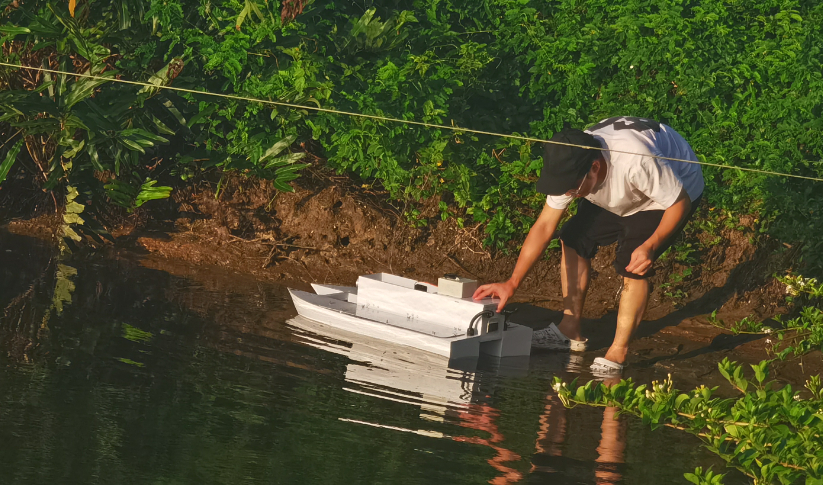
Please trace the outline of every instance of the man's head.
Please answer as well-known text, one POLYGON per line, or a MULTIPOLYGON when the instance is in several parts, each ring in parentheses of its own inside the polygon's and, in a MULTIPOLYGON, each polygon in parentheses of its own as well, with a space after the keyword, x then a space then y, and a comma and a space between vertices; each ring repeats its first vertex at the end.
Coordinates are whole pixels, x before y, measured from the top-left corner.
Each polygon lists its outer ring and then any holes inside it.
POLYGON ((538 192, 556 196, 578 191, 582 180, 591 169, 594 161, 601 158, 601 144, 591 135, 580 130, 572 129, 564 129, 553 136, 549 141, 557 143, 544 143, 544 165, 539 179, 536 186, 538 192), (579 145, 598 149, 582 148, 568 145, 579 145))

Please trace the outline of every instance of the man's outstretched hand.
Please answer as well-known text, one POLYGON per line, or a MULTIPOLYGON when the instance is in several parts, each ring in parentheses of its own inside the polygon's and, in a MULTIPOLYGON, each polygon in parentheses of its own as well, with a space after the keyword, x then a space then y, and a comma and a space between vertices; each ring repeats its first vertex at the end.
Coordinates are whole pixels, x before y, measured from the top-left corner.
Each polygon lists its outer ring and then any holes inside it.
POLYGON ((498 297, 500 302, 497 308, 497 312, 502 311, 510 297, 512 296, 516 288, 514 284, 509 281, 501 283, 494 283, 480 286, 474 293, 472 298, 476 300, 482 299, 486 297, 498 297))

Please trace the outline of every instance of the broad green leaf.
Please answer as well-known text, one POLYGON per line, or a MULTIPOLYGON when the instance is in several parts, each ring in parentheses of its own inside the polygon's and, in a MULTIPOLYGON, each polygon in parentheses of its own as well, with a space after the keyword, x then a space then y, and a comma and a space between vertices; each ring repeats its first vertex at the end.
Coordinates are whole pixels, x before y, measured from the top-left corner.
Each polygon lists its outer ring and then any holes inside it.
POLYGON ((98 87, 110 81, 117 74, 113 71, 109 71, 102 74, 96 75, 107 79, 89 78, 82 78, 72 84, 66 96, 62 98, 63 103, 62 105, 64 109, 69 109, 78 103, 92 96, 98 87))
POLYGON ((2 184, 5 180, 21 149, 24 142, 22 137, 9 151, 3 161, 0 165, 0 184, 2 184))
POLYGON ((47 47, 54 45, 54 42, 40 42, 36 44, 31 48, 31 52, 35 52, 47 47))
POLYGON ((172 72, 178 72, 183 66, 183 60, 177 57, 175 57, 150 77, 148 83, 158 87, 143 87, 138 91, 138 95, 142 95, 148 93, 151 97, 159 92, 159 87, 168 86, 172 80, 172 72))
POLYGON ((241 27, 245 19, 250 12, 251 8, 248 0, 246 0, 244 7, 238 16, 236 21, 235 28, 237 31, 241 30, 241 27))
POLYGON ((78 203, 74 201, 71 201, 66 205, 65 210, 67 213, 71 213, 78 214, 83 212, 85 208, 83 205, 78 203))
POLYGON ((136 198, 135 207, 139 207, 147 201, 168 198, 172 189, 171 187, 161 186, 155 187, 154 185, 158 182, 154 180, 150 180, 142 185, 141 189, 136 198))
POLYGON ((262 161, 272 156, 276 156, 286 148, 292 144, 297 137, 291 135, 282 139, 277 142, 271 147, 260 157, 259 161, 263 162, 262 161))
POLYGON ((250 6, 252 10, 257 16, 261 22, 266 20, 256 3, 255 0, 246 0, 247 2, 250 6))
POLYGON ((207 107, 191 118, 186 125, 190 128, 196 125, 196 124, 206 122, 208 118, 213 112, 217 110, 217 105, 213 105, 207 107))
POLYGON ((66 199, 67 203, 74 201, 79 194, 76 188, 72 186, 67 186, 66 191, 66 199))
POLYGON ((276 179, 272 183, 275 188, 283 192, 294 192, 294 188, 289 185, 286 183, 276 179))
POLYGON ((86 151, 93 166, 97 170, 102 172, 106 169, 101 165, 99 154, 97 148, 93 144, 89 143, 86 147, 86 151))
POLYGON ((128 138, 118 138, 118 141, 124 145, 132 151, 136 151, 141 153, 145 153, 143 146, 136 142, 128 138))
POLYGON ((26 34, 31 33, 30 29, 26 27, 8 26, 4 26, 0 25, 0 33, 9 35, 13 35, 26 34))
POLYGON ((162 102, 163 107, 176 119, 181 126, 187 127, 187 122, 185 118, 180 111, 174 104, 170 99, 164 99, 162 102))
POLYGON ((143 147, 149 147, 154 146, 155 143, 167 143, 168 139, 139 128, 132 129, 128 129, 124 130, 119 133, 120 137, 125 137, 133 141, 143 147))
POLYGON ((304 152, 296 152, 298 153, 293 153, 286 156, 279 157, 275 159, 270 161, 265 165, 264 169, 269 169, 280 166, 292 164, 303 158, 307 154, 304 152))
POLYGON ((153 115, 151 115, 152 120, 155 125, 160 132, 169 135, 175 135, 176 132, 163 123, 160 119, 153 115))
POLYGON ((60 124, 59 120, 52 118, 44 118, 20 122, 10 122, 11 126, 25 129, 27 134, 47 134, 57 132, 60 128, 60 124))
POLYGON ((71 140, 71 148, 63 152, 62 157, 69 159, 75 157, 80 150, 82 150, 85 145, 85 141, 81 140, 79 141, 71 140))
POLYGON ((69 224, 84 224, 85 221, 78 214, 74 213, 66 213, 63 215, 63 219, 64 223, 69 224))
POLYGON ((82 240, 81 236, 76 233, 71 227, 67 225, 63 225, 62 228, 63 233, 64 237, 66 237, 70 239, 78 242, 82 240))

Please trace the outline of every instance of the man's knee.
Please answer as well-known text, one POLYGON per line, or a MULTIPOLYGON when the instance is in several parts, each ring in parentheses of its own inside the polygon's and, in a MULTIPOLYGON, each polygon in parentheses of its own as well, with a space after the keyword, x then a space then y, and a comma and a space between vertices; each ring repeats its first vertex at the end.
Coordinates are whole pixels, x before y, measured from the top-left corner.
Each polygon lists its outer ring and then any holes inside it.
POLYGON ((640 277, 635 277, 623 276, 623 290, 630 288, 637 288, 638 290, 645 291, 650 294, 653 289, 653 285, 649 278, 645 278, 638 275, 640 277))

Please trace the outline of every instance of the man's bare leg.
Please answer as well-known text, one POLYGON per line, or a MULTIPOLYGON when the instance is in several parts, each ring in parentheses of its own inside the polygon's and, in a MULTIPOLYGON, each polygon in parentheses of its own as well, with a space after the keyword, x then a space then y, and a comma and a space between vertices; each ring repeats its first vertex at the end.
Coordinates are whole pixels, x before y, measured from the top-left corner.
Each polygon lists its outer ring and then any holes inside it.
POLYGON ((561 284, 564 306, 564 314, 558 328, 566 337, 576 340, 583 340, 580 331, 580 325, 589 281, 591 261, 582 257, 573 249, 565 246, 561 240, 562 248, 561 271, 561 284))
POLYGON ((624 278, 624 285, 618 310, 616 334, 613 342, 604 358, 617 363, 625 363, 629 345, 632 335, 639 325, 644 315, 649 295, 649 281, 645 279, 624 278))

